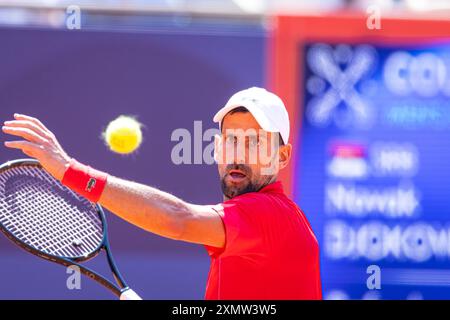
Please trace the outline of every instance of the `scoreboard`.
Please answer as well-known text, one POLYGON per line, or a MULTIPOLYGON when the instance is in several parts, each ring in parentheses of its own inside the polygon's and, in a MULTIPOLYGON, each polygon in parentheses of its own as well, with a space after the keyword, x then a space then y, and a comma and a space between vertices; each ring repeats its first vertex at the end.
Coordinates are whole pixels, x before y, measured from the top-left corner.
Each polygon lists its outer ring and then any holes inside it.
POLYGON ((298 88, 302 113, 298 135, 302 141, 298 144, 294 177, 296 185, 294 197, 308 216, 321 247, 321 267, 324 295, 325 299, 450 299, 450 42, 431 43, 424 45, 385 45, 365 43, 309 42, 298 46, 300 84, 298 88))

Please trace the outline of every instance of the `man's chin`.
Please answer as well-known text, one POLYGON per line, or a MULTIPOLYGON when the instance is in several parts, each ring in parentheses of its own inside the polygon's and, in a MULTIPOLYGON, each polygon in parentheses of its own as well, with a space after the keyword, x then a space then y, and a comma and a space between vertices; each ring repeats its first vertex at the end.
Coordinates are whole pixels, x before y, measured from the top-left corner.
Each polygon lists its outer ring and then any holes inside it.
POLYGON ((231 199, 235 197, 246 193, 253 192, 254 192, 253 187, 250 183, 246 182, 240 183, 241 184, 231 183, 226 183, 222 182, 222 191, 224 195, 226 198, 231 199))
POLYGON ((227 188, 224 192, 225 197, 227 197, 229 199, 233 198, 242 194, 242 190, 239 189, 234 187, 230 187, 232 188, 227 188))

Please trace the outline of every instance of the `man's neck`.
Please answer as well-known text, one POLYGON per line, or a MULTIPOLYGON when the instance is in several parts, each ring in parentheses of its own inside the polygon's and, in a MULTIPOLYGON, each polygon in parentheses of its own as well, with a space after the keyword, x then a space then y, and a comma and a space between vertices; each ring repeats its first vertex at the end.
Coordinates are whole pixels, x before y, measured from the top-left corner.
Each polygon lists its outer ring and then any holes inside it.
MULTIPOLYGON (((252 191, 254 192, 258 192, 262 189, 268 185, 269 185, 277 181, 277 175, 273 175, 275 176, 269 176, 267 180, 257 191, 252 191)), ((223 195, 223 200, 224 202, 229 200, 235 197, 230 198, 225 195, 223 195)), ((241 194, 237 195, 234 197, 241 195, 241 194)), ((244 192, 243 194, 245 194, 244 192)))

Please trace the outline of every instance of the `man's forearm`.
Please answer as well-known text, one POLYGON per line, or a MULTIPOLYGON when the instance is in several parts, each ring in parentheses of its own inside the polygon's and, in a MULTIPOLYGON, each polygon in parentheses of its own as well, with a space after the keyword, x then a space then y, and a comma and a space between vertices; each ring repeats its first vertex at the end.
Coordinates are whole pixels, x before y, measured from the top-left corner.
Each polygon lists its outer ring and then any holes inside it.
POLYGON ((188 203, 170 194, 149 186, 117 178, 113 176, 109 176, 106 186, 101 196, 99 203, 112 212, 127 221, 148 231, 168 238, 218 247, 222 247, 225 243, 225 232, 222 221, 218 213, 211 206, 205 205, 196 205, 188 203))
POLYGON ((99 202, 105 208, 129 222, 146 230, 159 235, 173 239, 180 239, 184 232, 186 222, 191 214, 190 205, 182 200, 172 195, 152 187, 118 178, 110 175, 99 202))

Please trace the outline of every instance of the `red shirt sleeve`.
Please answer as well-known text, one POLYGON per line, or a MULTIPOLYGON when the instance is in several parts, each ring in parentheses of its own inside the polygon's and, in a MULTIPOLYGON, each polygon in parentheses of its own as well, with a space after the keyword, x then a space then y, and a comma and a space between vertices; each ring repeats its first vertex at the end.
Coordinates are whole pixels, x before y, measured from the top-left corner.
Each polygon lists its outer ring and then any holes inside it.
POLYGON ((221 248, 205 246, 210 256, 215 258, 219 256, 237 255, 244 252, 248 254, 263 254, 261 249, 265 248, 264 243, 273 218, 272 214, 266 214, 270 206, 270 201, 266 195, 255 193, 250 194, 245 194, 227 201, 212 208, 216 210, 221 217, 225 228, 225 246, 221 248))

